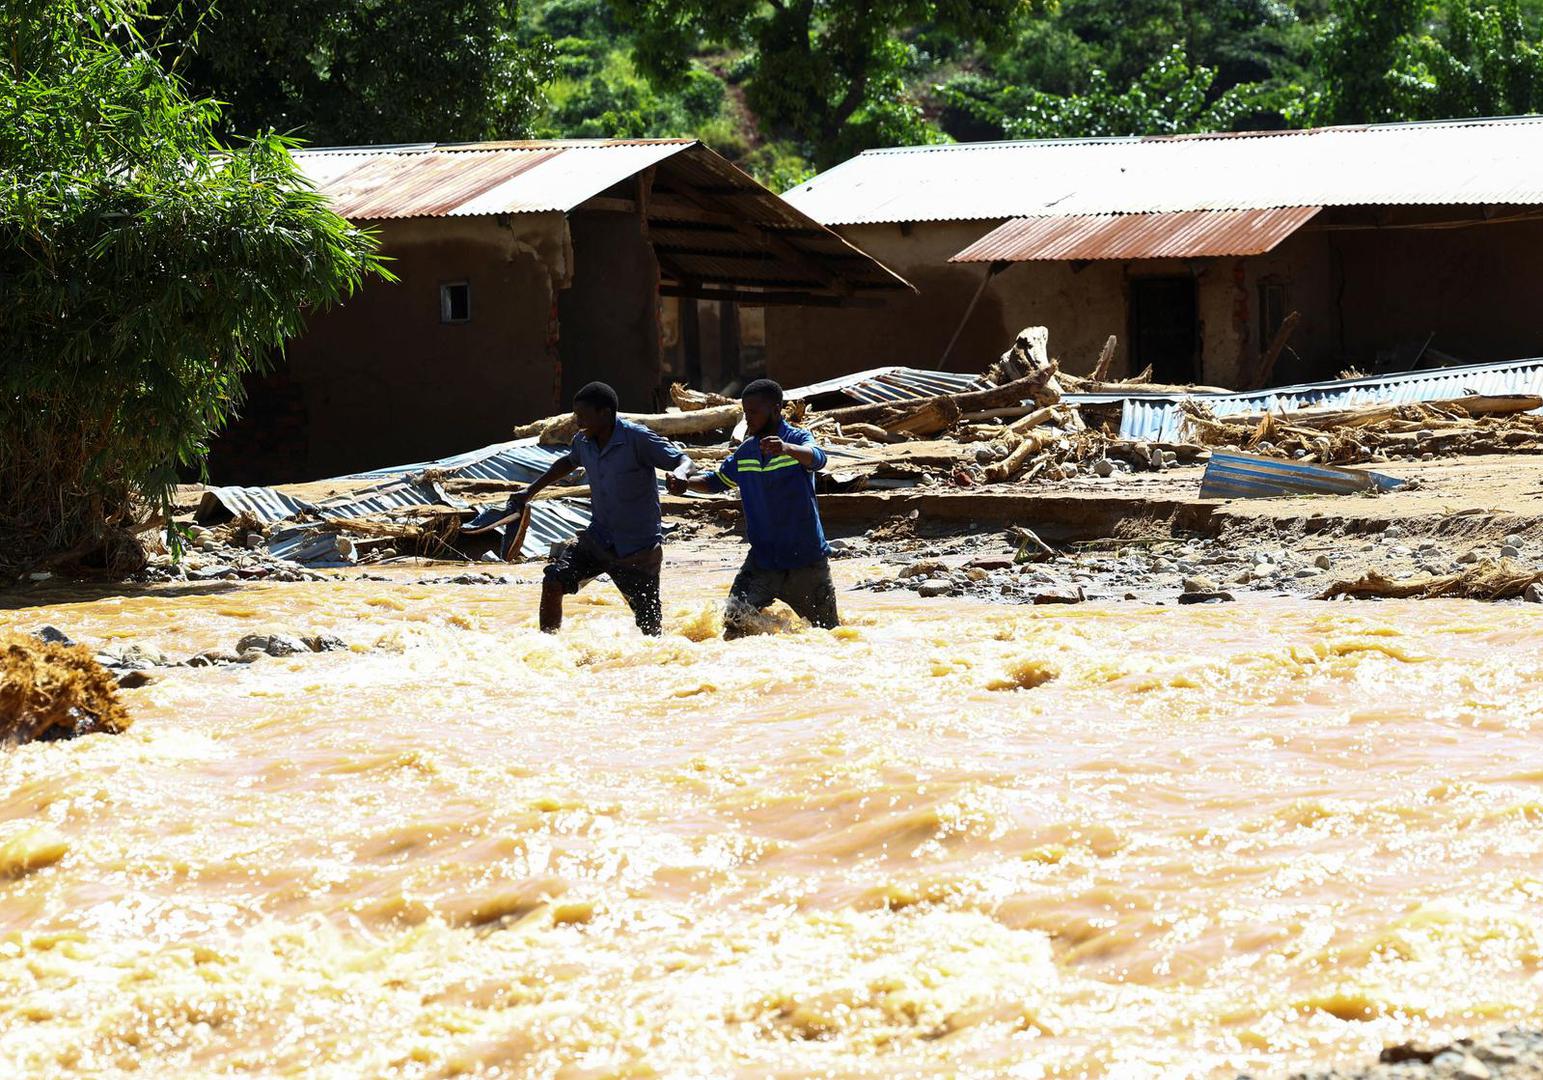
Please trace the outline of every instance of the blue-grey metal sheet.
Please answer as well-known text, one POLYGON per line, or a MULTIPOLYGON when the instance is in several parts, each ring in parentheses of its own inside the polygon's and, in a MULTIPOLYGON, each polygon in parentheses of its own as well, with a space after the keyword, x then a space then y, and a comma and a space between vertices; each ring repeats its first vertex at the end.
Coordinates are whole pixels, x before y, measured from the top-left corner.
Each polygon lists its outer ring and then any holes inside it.
MULTIPOLYGON (((1186 421, 1180 404, 1185 398, 1201 402, 1218 418, 1268 413, 1287 414, 1303 408, 1336 409, 1378 404, 1401 405, 1458 398, 1472 394, 1491 395, 1543 395, 1543 358, 1531 358, 1491 364, 1476 364, 1363 378, 1294 385, 1240 394, 1155 395, 1133 394, 1124 397, 1120 436, 1125 439, 1166 442, 1183 441, 1186 421)), ((1104 395, 1085 395, 1105 402, 1115 399, 1104 395)))
POLYGON ((373 479, 408 475, 433 470, 447 477, 507 481, 529 483, 540 477, 554 462, 568 452, 568 447, 539 445, 536 438, 532 437, 493 445, 432 461, 389 467, 352 475, 341 479, 373 479))
POLYGON ((217 503, 234 515, 247 511, 265 525, 303 515, 335 519, 359 518, 414 506, 435 505, 450 505, 448 495, 435 484, 427 481, 417 482, 407 479, 391 479, 370 488, 314 503, 299 499, 273 488, 251 487, 218 487, 206 489, 194 518, 207 521, 217 503))
POLYGON ((428 480, 394 479, 365 490, 321 501, 309 506, 309 510, 321 518, 340 519, 359 518, 417 506, 451 505, 448 495, 434 483, 428 480))
POLYGON ((203 494, 195 514, 195 521, 206 521, 215 516, 218 508, 222 507, 233 516, 247 512, 265 525, 299 514, 307 509, 307 504, 273 488, 260 487, 223 486, 207 488, 203 494))
POLYGON ((1214 452, 1207 464, 1199 494, 1201 498, 1267 498, 1294 495, 1345 494, 1392 490, 1406 482, 1381 473, 1292 462, 1253 455, 1214 452))
MULTIPOLYGON (((591 516, 589 500, 571 499, 551 499, 530 502, 530 522, 519 553, 525 558, 542 558, 547 556, 552 545, 570 540, 590 524, 591 516)), ((518 527, 516 522, 491 530, 502 539, 509 529, 518 527)), ((488 505, 502 507, 502 501, 488 505)))
POLYGON ((842 393, 863 404, 911 400, 947 394, 961 393, 987 386, 981 375, 954 372, 925 370, 898 366, 891 366, 857 372, 785 391, 785 397, 790 400, 805 400, 829 393, 842 393))

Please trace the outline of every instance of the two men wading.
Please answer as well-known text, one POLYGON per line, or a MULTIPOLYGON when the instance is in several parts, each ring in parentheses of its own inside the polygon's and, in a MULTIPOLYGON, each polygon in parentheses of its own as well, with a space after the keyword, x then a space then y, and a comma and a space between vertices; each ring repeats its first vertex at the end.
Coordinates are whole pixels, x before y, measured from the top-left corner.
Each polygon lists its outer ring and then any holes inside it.
POLYGON ((765 379, 750 383, 741 394, 748 436, 718 470, 693 475, 693 462, 680 450, 647 428, 618 416, 617 395, 605 383, 589 383, 574 396, 574 414, 579 430, 568 452, 526 489, 510 497, 507 508, 491 524, 517 518, 534 495, 580 467, 585 469, 591 492, 592 523, 545 569, 540 611, 541 630, 554 633, 561 625, 563 598, 606 573, 629 604, 641 632, 656 636, 661 632, 660 575, 663 537, 655 469, 667 472, 666 484, 670 493, 739 491, 751 549, 732 585, 724 617, 726 640, 751 631, 756 614, 780 599, 812 625, 829 629, 840 624, 828 559, 829 553, 815 499, 815 475, 828 460, 809 432, 788 424, 782 417, 783 394, 779 384, 765 379))

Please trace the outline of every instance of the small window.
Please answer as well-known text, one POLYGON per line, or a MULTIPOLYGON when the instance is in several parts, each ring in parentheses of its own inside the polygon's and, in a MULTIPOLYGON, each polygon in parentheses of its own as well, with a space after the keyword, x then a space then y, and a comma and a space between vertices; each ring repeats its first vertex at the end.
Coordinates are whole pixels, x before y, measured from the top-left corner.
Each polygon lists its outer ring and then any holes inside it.
POLYGON ((440 285, 441 319, 442 323, 465 323, 470 321, 470 287, 468 282, 458 282, 440 285))

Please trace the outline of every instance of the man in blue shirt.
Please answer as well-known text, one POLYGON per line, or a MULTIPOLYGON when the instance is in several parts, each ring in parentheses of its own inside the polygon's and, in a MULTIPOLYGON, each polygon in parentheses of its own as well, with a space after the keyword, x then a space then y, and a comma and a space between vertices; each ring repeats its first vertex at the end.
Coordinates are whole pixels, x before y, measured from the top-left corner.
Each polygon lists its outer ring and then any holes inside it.
POLYGON ((532 496, 582 466, 590 487, 592 519, 590 525, 545 570, 539 618, 541 631, 554 632, 561 627, 564 596, 573 594, 597 576, 607 573, 632 609, 638 629, 652 637, 661 634, 662 614, 659 592, 662 546, 661 512, 655 469, 670 470, 682 481, 692 469, 692 462, 680 449, 649 429, 618 416, 618 399, 612 387, 596 381, 581 388, 574 397, 574 414, 579 430, 567 455, 553 463, 544 475, 511 497, 502 521, 517 517, 532 496))
POLYGON ((731 639, 749 633, 754 615, 779 598, 812 625, 829 629, 840 624, 828 559, 829 552, 816 505, 814 474, 824 467, 828 458, 808 431, 788 425, 782 416, 783 393, 779 384, 763 378, 750 383, 741 394, 748 437, 716 472, 683 480, 679 474, 667 478, 667 487, 677 495, 689 490, 715 493, 737 488, 741 498, 750 551, 731 588, 725 612, 725 639, 731 639))

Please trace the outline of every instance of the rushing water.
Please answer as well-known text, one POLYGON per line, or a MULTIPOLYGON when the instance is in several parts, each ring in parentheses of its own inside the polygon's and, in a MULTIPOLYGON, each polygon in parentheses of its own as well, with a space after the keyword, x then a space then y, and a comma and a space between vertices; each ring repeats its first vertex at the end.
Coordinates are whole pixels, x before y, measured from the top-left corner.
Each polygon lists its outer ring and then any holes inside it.
POLYGON ((183 656, 263 628, 335 632, 357 648, 220 669, 175 669, 129 698, 138 721, 130 733, 0 751, 0 1076, 562 1076, 1212 1076, 1368 1060, 1385 1042, 1543 1021, 1543 661, 1535 609, 1438 602, 1033 609, 846 593, 843 629, 779 633, 727 643, 708 636, 726 576, 668 570, 666 637, 642 640, 612 591, 594 587, 555 639, 533 631, 535 589, 343 582, 74 602, 0 614, 0 623, 28 630, 47 621, 96 646, 135 639, 183 656))

